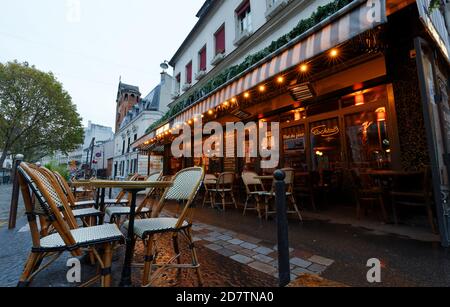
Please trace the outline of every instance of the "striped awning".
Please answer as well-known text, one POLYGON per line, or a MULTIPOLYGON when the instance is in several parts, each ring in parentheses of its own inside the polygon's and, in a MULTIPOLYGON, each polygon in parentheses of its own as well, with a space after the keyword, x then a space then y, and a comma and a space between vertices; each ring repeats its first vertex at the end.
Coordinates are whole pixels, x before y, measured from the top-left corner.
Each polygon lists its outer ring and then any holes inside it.
POLYGON ((283 72, 358 35, 383 23, 387 22, 386 11, 386 4, 385 0, 356 0, 340 11, 298 38, 298 42, 275 55, 255 67, 244 75, 218 89, 206 98, 180 114, 171 122, 174 124, 183 123, 218 106, 228 100, 283 72))

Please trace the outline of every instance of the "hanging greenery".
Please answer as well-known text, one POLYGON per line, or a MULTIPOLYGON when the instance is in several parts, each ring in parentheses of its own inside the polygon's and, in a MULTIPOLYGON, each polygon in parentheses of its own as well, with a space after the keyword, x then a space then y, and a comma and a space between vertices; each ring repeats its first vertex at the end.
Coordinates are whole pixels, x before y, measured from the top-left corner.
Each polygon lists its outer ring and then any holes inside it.
POLYGON ((439 9, 441 5, 442 0, 431 0, 430 3, 428 10, 430 14, 436 9, 439 9))
POLYGON ((190 106, 238 75, 279 49, 292 41, 316 25, 337 12, 352 2, 354 0, 335 0, 323 6, 319 6, 317 9, 309 18, 300 20, 296 27, 286 34, 274 41, 267 47, 260 51, 246 57, 242 63, 228 68, 224 70, 218 75, 212 79, 184 100, 179 102, 172 108, 158 121, 153 124, 147 129, 147 133, 149 133, 163 124, 186 108, 190 106))

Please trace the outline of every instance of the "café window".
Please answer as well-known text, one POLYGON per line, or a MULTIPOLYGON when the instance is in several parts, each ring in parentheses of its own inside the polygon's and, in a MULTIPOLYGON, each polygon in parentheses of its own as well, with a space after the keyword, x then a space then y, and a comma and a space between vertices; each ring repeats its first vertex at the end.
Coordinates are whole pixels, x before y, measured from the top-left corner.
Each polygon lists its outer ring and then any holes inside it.
POLYGON ((383 103, 387 101, 387 95, 386 86, 380 86, 372 88, 363 90, 353 93, 342 98, 341 101, 342 108, 347 108, 357 106, 355 107, 360 107, 365 105, 382 102, 383 103))
POLYGON ((340 140, 341 132, 339 126, 339 122, 338 118, 334 118, 325 120, 312 123, 310 131, 312 160, 313 164, 313 169, 318 171, 325 170, 332 170, 336 168, 336 166, 342 162, 341 151, 341 138, 340 140))
POLYGON ((304 125, 300 125, 298 126, 286 128, 282 130, 282 143, 284 155, 283 167, 288 168, 293 168, 297 170, 303 171, 307 171, 308 169, 306 158, 306 131, 304 125))
POLYGON ((352 168, 384 168, 390 166, 391 158, 391 145, 388 134, 387 125, 387 116, 385 107, 381 107, 371 110, 353 114, 345 117, 345 121, 348 159, 352 168))

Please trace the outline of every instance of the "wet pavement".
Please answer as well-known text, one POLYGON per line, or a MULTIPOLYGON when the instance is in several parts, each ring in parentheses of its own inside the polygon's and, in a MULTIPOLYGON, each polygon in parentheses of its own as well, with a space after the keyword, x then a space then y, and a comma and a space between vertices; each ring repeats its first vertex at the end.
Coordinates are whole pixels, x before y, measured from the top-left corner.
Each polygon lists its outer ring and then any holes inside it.
MULTIPOLYGON (((351 286, 450 286, 450 250, 443 249, 438 242, 424 242, 390 234, 385 234, 360 227, 343 224, 335 224, 329 221, 309 219, 308 212, 303 212, 305 220, 302 224, 297 219, 291 218, 289 226, 290 246, 308 255, 315 254, 334 260, 334 264, 323 273, 322 277, 351 286), (378 258, 382 264, 382 282, 378 284, 370 284, 367 280, 367 261, 372 258, 378 258)), ((255 236, 267 242, 275 244, 277 239, 276 224, 273 220, 269 221, 261 221, 254 215, 242 216, 242 210, 228 209, 225 213, 209 208, 197 208, 195 218, 201 222, 208 223, 240 233, 255 236)), ((170 211, 175 212, 176 206, 169 206, 170 211)))
MULTIPOLYGON (((291 257, 306 261, 313 259, 326 259, 334 261, 322 272, 321 277, 331 281, 351 286, 450 286, 450 254, 437 243, 420 241, 344 224, 337 224, 327 221, 310 218, 308 212, 304 212, 305 221, 301 223, 296 219, 289 220, 290 245, 293 249, 291 257), (368 284, 366 277, 367 271, 366 262, 373 257, 382 261, 382 282, 378 284, 368 284)), ((252 212, 244 217, 241 210, 228 209, 225 213, 209 208, 197 208, 195 216, 196 224, 195 233, 206 286, 275 286, 277 281, 269 267, 256 264, 252 267, 239 261, 247 258, 233 257, 245 250, 248 255, 242 255, 253 259, 251 263, 258 262, 253 258, 255 249, 262 247, 274 249, 276 241, 276 225, 274 221, 260 221, 252 212), (246 243, 254 244, 244 240, 239 246, 240 250, 233 255, 223 249, 232 248, 230 242, 212 241, 215 226, 229 234, 237 234, 226 241, 249 237, 259 240, 256 247, 250 245, 240 246, 246 243), (208 229, 207 225, 212 225, 213 229, 208 229)), ((15 286, 20 275, 31 245, 31 240, 24 215, 20 214, 16 230, 8 231, 6 225, 0 226, 0 286, 15 286)), ((33 286, 70 286, 66 280, 68 254, 64 256, 35 279, 33 286)), ((160 286, 197 286, 196 274, 186 271, 179 280, 169 272, 160 282, 160 286)), ((9 210, 10 186, 0 186, 0 221, 7 221, 9 210)), ((123 248, 119 248, 113 266, 114 284, 118 284, 123 256, 123 248)), ((83 265, 83 279, 95 273, 95 267, 83 265)), ((135 269, 133 273, 136 285, 140 283, 140 269, 135 269)), ((175 214, 177 206, 167 205, 167 212, 175 214)), ((142 252, 139 247, 137 253, 137 260, 142 252)), ((162 243, 162 249, 171 245, 162 243)), ((296 260, 297 265, 305 262, 296 260)), ((19 206, 23 214, 23 204, 19 206)), ((262 261, 268 258, 259 257, 262 261)), ((275 253, 268 257, 275 257, 275 253)))

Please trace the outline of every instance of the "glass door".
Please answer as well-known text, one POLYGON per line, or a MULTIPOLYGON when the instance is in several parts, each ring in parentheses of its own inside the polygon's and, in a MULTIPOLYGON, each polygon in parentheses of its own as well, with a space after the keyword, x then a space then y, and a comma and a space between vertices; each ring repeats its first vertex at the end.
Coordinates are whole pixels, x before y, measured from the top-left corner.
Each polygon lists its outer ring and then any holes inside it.
POLYGON ((311 123, 310 128, 312 166, 314 171, 333 170, 342 163, 341 146, 341 131, 339 125, 339 119, 336 117, 311 123))
POLYGON ((350 168, 389 168, 391 161, 391 145, 388 134, 388 124, 386 110, 384 106, 379 108, 373 109, 345 116, 344 119, 346 136, 347 150, 347 155, 350 168))

